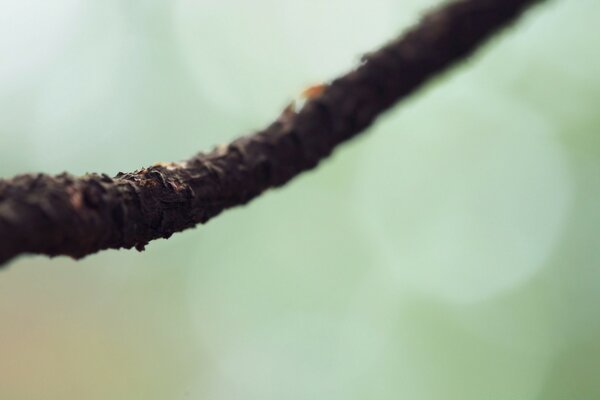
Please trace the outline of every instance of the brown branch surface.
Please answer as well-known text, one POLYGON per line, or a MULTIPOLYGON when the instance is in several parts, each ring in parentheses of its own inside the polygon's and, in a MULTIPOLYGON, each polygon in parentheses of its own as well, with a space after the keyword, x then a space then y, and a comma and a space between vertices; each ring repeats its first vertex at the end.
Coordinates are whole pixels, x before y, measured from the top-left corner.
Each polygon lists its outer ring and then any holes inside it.
POLYGON ((463 0, 448 4, 430 12, 414 27, 401 37, 377 51, 366 56, 359 67, 334 81, 304 105, 299 112, 287 108, 275 122, 260 132, 238 139, 207 154, 201 153, 182 163, 159 164, 131 173, 119 173, 116 177, 94 174, 78 177, 66 174, 51 176, 43 174, 18 176, 12 179, 0 181, 0 265, 22 253, 46 254, 50 256, 63 255, 80 258, 103 249, 136 248, 141 251, 150 240, 169 237, 174 233, 206 222, 228 208, 246 203, 269 188, 281 186, 300 173, 314 167, 340 144, 367 128, 385 110, 420 87, 424 82, 470 54, 496 31, 507 25, 538 0, 463 0))

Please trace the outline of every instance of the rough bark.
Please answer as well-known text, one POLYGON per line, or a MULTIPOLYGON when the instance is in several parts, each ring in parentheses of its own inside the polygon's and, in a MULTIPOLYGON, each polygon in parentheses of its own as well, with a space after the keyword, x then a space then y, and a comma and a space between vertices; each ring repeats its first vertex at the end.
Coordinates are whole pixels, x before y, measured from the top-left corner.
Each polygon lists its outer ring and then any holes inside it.
POLYGON ((269 188, 281 186, 300 173, 314 167, 340 144, 367 128, 385 110, 420 87, 424 82, 470 54, 496 31, 510 23, 527 8, 540 0, 462 0, 445 5, 428 13, 417 25, 401 37, 377 51, 366 56, 357 68, 327 85, 323 91, 310 100, 298 111, 288 108, 266 129, 180 163, 159 164, 131 173, 121 173, 114 177, 95 174, 77 177, 66 174, 55 176, 41 174, 20 176, 0 182, 0 265, 22 253, 46 254, 50 256, 63 255, 79 258, 107 248, 136 248, 141 251, 149 241, 204 223, 225 209, 246 203, 269 188))

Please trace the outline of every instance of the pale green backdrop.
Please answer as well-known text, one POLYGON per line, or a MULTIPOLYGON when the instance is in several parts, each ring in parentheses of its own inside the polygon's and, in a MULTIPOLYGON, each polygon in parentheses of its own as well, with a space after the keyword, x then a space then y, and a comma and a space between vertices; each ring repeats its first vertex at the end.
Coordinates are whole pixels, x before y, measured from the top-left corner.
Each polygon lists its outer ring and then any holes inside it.
MULTIPOLYGON (((330 160, 279 190, 270 192, 245 207, 228 211, 205 226, 150 244, 145 252, 109 251, 78 261, 23 256, 0 274, 0 400, 132 400, 237 399, 584 400, 600 398, 600 81, 600 2, 596 0, 553 0, 531 12, 523 22, 495 40, 469 62, 443 76, 379 121, 369 133, 340 148, 330 160)), ((159 161, 179 160, 265 126, 304 86, 336 76, 354 66, 362 55, 400 33, 437 0, 186 0, 168 1, 0 0, 0 177, 29 172, 125 172, 159 161)))

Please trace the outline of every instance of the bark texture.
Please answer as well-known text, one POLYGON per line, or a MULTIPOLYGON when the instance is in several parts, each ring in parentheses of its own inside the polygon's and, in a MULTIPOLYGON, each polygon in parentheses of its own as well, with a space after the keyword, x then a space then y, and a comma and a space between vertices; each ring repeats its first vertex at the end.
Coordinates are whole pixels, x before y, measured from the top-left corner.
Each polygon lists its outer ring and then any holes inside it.
POLYGON ((207 221, 225 209, 246 203, 269 188, 281 186, 300 173, 314 167, 340 144, 367 128, 385 110, 420 87, 424 82, 470 54, 495 32, 508 24, 539 0, 461 0, 442 6, 426 14, 418 24, 399 38, 377 51, 367 55, 356 69, 330 83, 298 111, 288 108, 266 129, 180 163, 159 164, 131 173, 121 173, 114 177, 95 174, 77 177, 66 174, 51 176, 43 174, 18 176, 9 180, 0 180, 0 265, 22 253, 46 254, 50 256, 63 255, 80 258, 103 249, 132 248, 142 250, 149 241, 159 238, 167 238, 174 233, 207 221))

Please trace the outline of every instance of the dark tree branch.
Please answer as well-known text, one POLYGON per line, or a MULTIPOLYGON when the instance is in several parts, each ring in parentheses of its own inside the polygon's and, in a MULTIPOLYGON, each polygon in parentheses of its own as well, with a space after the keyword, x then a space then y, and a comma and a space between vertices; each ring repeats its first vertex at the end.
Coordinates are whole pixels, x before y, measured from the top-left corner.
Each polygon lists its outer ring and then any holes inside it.
POLYGON ((22 253, 46 254, 50 256, 63 255, 80 258, 103 249, 136 248, 141 251, 148 242, 204 223, 225 209, 246 203, 269 188, 281 186, 300 173, 314 167, 340 144, 365 129, 385 110, 420 87, 424 82, 470 54, 496 31, 507 25, 538 0, 462 0, 444 6, 427 14, 420 23, 400 38, 366 57, 358 68, 335 80, 297 112, 288 108, 266 129, 181 163, 159 164, 131 173, 120 173, 115 177, 93 174, 77 177, 66 174, 55 176, 43 175, 24 175, 0 182, 0 265, 22 253))

